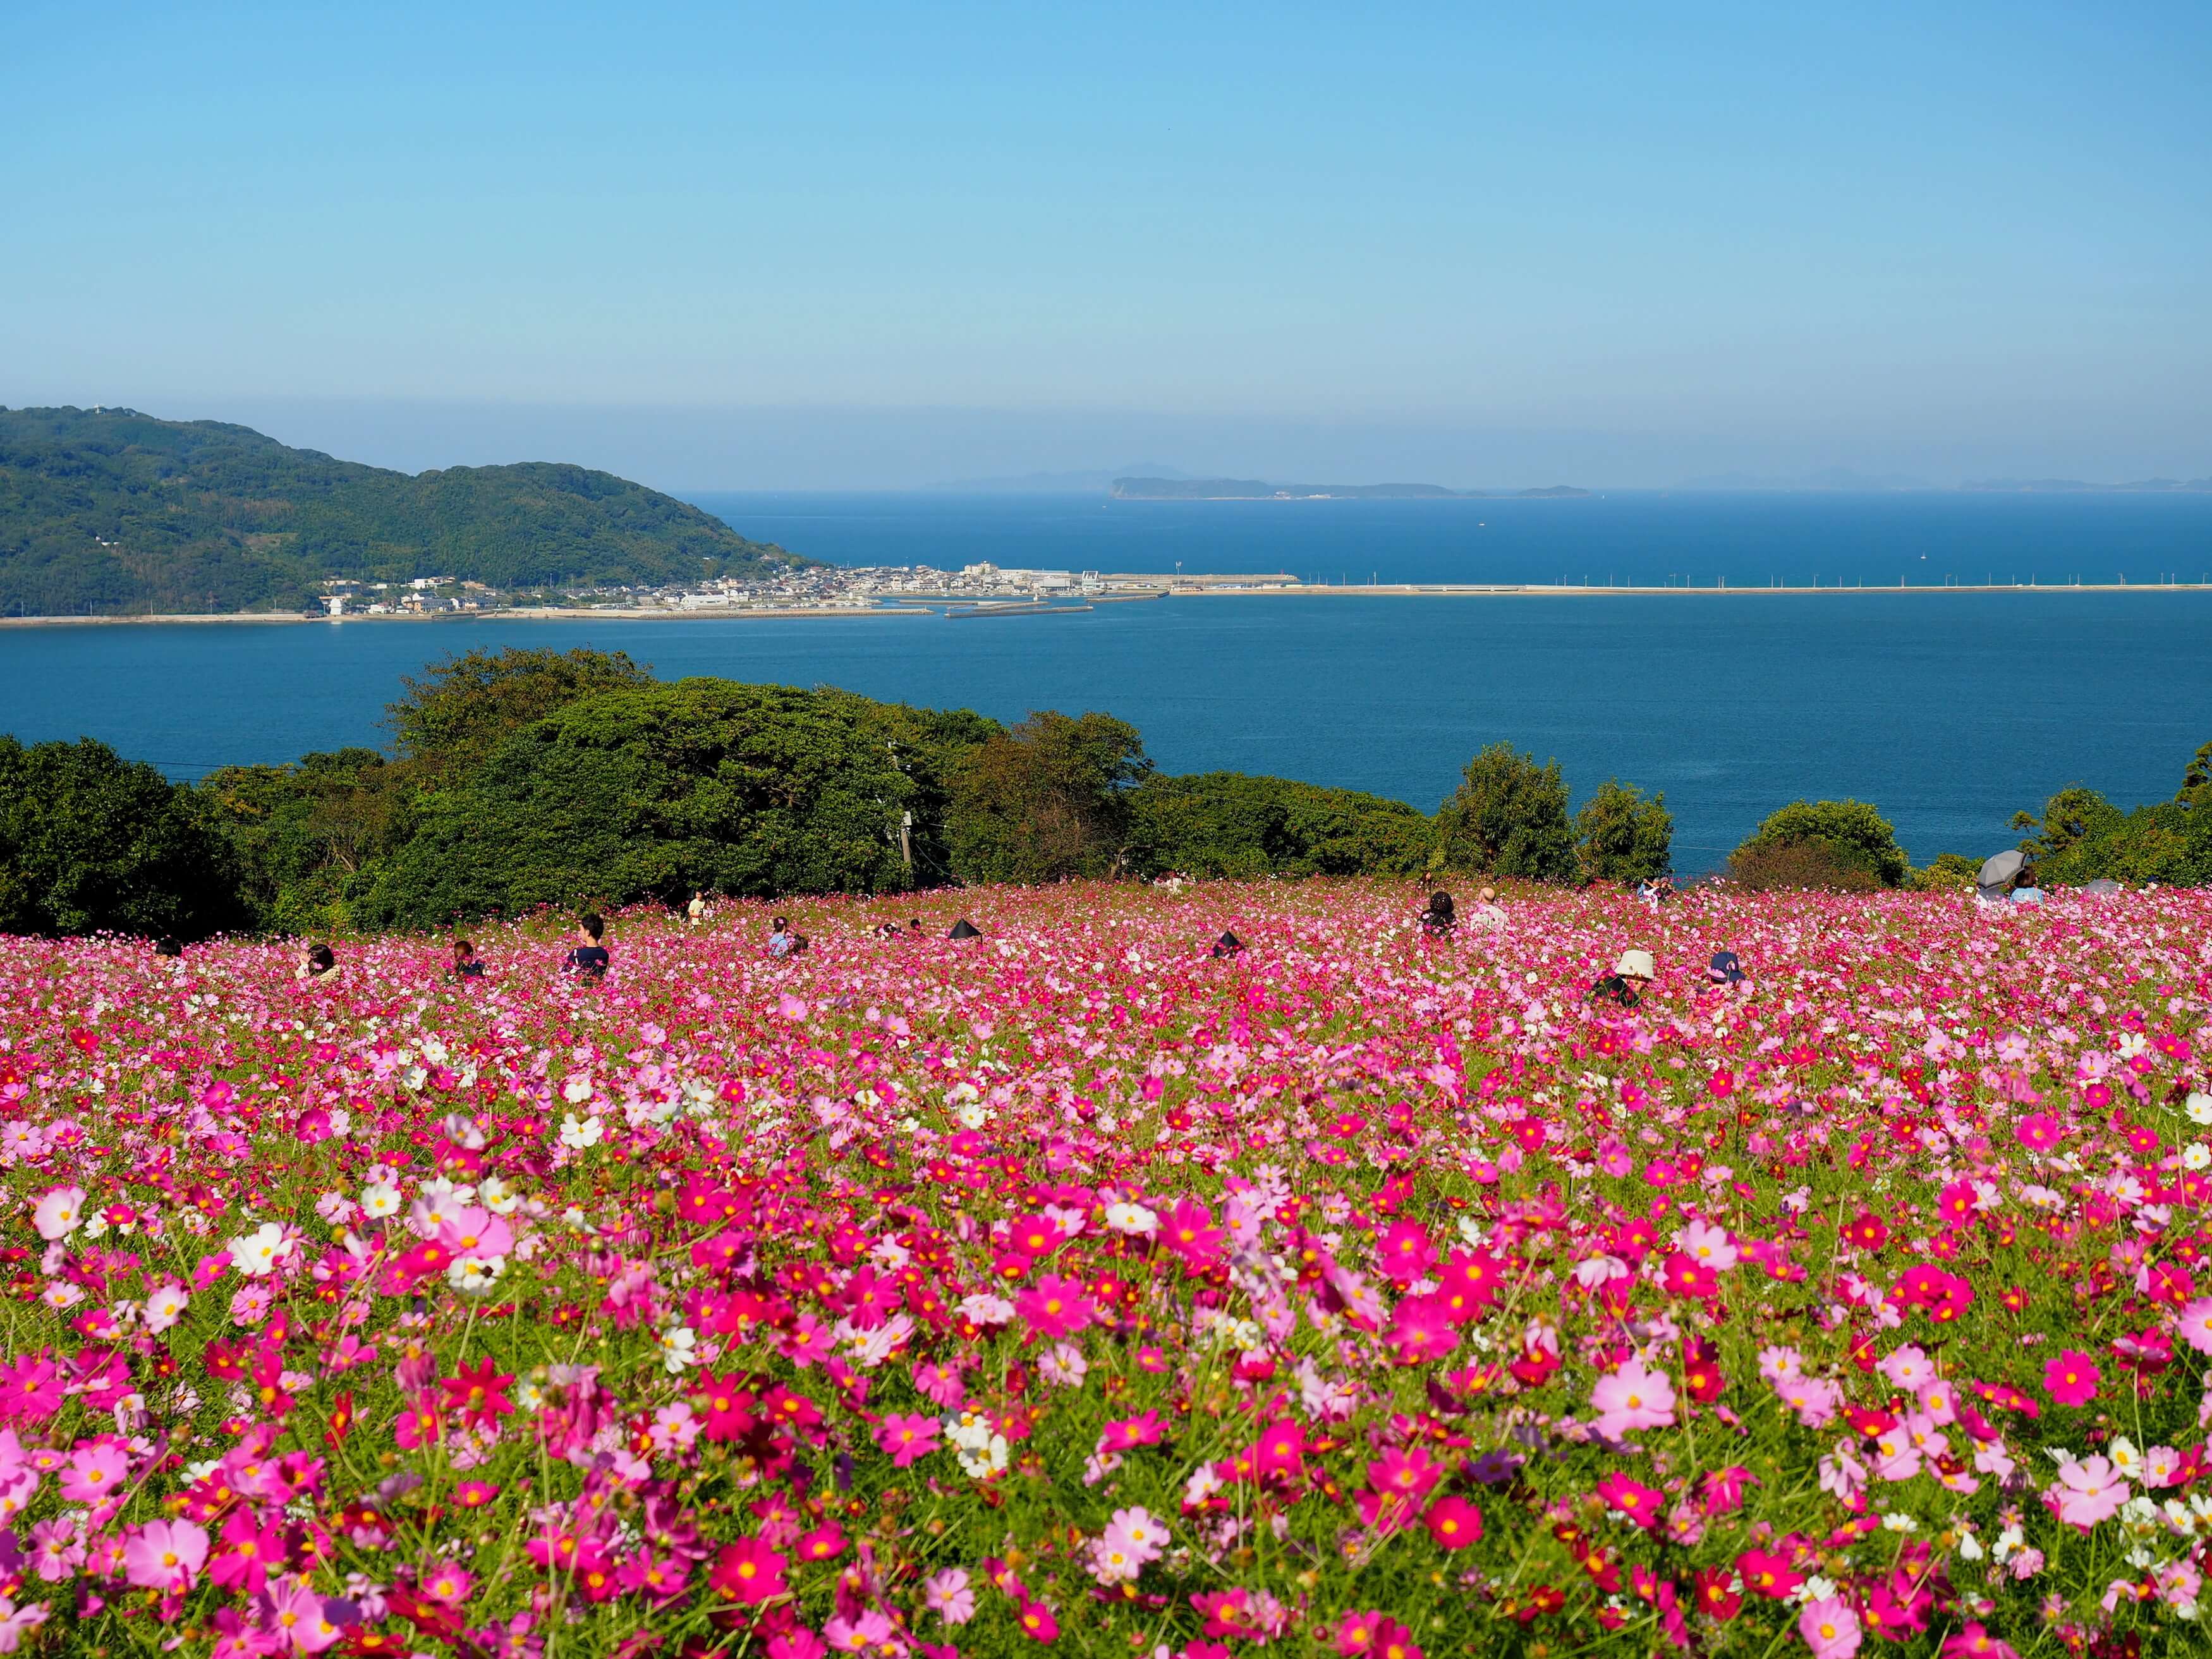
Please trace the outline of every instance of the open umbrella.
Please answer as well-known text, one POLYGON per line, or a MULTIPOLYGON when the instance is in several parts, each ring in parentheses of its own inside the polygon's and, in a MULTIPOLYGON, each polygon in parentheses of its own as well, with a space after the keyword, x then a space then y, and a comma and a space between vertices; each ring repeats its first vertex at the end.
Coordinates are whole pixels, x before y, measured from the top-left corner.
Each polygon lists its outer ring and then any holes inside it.
POLYGON ((2016 878, 2029 862, 2027 855, 2015 848, 1990 856, 1982 866, 1977 878, 1978 885, 1984 889, 2001 888, 2016 878))
POLYGON ((2087 895, 2105 896, 2118 893, 2123 890, 2119 882, 2107 878, 2099 878, 2087 883, 2081 891, 2087 895))
POLYGON ((980 937, 981 933, 967 920, 963 917, 954 924, 948 935, 950 939, 957 940, 967 939, 980 937))

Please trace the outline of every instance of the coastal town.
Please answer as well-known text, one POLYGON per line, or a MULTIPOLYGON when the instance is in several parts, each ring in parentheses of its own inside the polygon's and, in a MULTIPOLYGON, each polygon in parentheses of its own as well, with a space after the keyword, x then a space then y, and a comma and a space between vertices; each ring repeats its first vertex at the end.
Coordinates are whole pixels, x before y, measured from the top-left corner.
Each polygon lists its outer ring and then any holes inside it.
POLYGON ((1164 597, 1172 592, 1279 591, 1302 586, 1288 574, 1139 574, 1004 567, 980 562, 951 572, 927 567, 807 565, 762 576, 729 577, 676 586, 602 586, 507 591, 446 575, 386 581, 337 579, 321 583, 321 613, 327 618, 412 617, 583 609, 661 614, 814 614, 913 610, 955 613, 1026 612, 1164 597))

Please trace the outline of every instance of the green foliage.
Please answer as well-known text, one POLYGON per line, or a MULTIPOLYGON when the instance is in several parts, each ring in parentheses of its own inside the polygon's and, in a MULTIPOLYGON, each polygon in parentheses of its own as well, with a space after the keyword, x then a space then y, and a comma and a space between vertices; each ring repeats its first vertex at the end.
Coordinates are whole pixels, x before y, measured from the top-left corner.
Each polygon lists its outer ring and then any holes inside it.
POLYGON ((1437 813, 1438 849, 1444 864, 1452 868, 1542 882, 1571 883, 1578 876, 1574 834, 1568 815, 1568 793, 1556 759, 1541 765, 1502 741, 1483 749, 1467 763, 1463 782, 1437 813))
POLYGON ((241 898, 254 927, 299 935, 344 931, 353 922, 349 904, 364 892, 375 863, 404 840, 409 824, 410 785, 419 769, 405 763, 390 763, 374 750, 357 747, 308 755, 295 764, 222 768, 202 779, 198 790, 238 859, 241 898))
POLYGON ((1608 779, 1576 815, 1577 850, 1583 876, 1592 881, 1634 884, 1668 873, 1671 867, 1672 817, 1664 805, 1664 793, 1646 797, 1640 788, 1608 779))
POLYGON ((1130 856, 1135 869, 1146 875, 1172 871, 1199 878, 1419 873, 1429 865, 1435 834, 1431 819, 1407 804, 1354 791, 1327 788, 1284 779, 1218 771, 1197 775, 1148 775, 1131 793, 1130 856))
POLYGON ((1037 712, 1010 730, 993 734, 963 757, 953 769, 949 830, 953 870, 966 882, 1033 882, 1107 874, 1119 868, 1131 820, 1133 793, 1152 769, 1135 727, 1107 714, 1089 712, 1076 719, 1055 712, 1037 712))
POLYGON ((243 918, 237 895, 238 871, 229 848, 193 794, 168 782, 149 764, 124 761, 106 745, 90 739, 27 746, 0 735, 0 933, 71 935, 105 931, 191 940, 235 927, 243 918))
MULTIPOLYGON (((1790 865, 1808 872, 1828 872, 1838 879, 1853 871, 1870 878, 1868 885, 1894 889, 1903 884, 1908 866, 1905 855, 1895 839, 1893 826, 1869 804, 1849 800, 1796 801, 1771 813, 1730 860, 1733 876, 1741 864, 1747 870, 1778 867, 1772 857, 1786 849, 1798 849, 1790 865)), ((1808 886, 1833 884, 1826 881, 1808 881, 1808 886)))
POLYGON ((433 770, 474 767, 511 734, 569 702, 598 690, 653 684, 649 668, 639 667, 625 652, 603 653, 584 647, 566 652, 509 647, 495 653, 476 649, 432 665, 421 678, 404 678, 404 696, 386 707, 386 722, 401 757, 425 763, 433 770))
MULTIPOLYGON (((424 790, 415 805, 416 832, 396 854, 357 913, 374 922, 423 927, 544 906, 677 900, 695 888, 747 896, 892 890, 908 884, 896 834, 901 812, 939 784, 929 771, 938 738, 912 711, 832 690, 807 691, 701 678, 591 693, 506 738, 473 772, 424 790)), ((918 857, 944 862, 943 849, 922 825, 918 857)))
POLYGON ((2130 884, 2212 885, 2212 808, 2204 783, 2186 779, 2178 799, 2123 811, 2094 791, 2076 786, 2060 792, 2047 802, 2040 821, 2024 812, 2015 818, 2015 826, 2040 831, 2022 845, 2032 855, 2036 882, 2046 887, 2081 885, 2095 879, 2113 879, 2130 884))
POLYGON ((601 471, 553 464, 445 469, 413 477, 292 448, 242 426, 160 420, 128 410, 0 410, 0 613, 35 614, 234 611, 311 605, 317 582, 330 576, 391 580, 445 574, 508 588, 542 585, 659 585, 708 575, 757 574, 808 562, 770 545, 750 542, 697 508, 601 471))
POLYGON ((1925 892, 1969 892, 1976 887, 1981 861, 1963 854, 1947 853, 1939 854, 1928 866, 1909 870, 1905 885, 1911 890, 1925 892))

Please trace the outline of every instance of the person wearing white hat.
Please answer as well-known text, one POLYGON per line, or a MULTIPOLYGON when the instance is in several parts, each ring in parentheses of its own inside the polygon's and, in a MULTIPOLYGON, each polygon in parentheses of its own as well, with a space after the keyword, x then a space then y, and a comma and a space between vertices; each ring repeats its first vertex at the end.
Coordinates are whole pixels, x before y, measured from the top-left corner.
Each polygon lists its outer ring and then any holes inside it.
POLYGON ((1650 952, 1638 948, 1624 951, 1613 972, 1598 980, 1591 988, 1590 998, 1628 1009, 1638 1006, 1656 976, 1656 966, 1650 952))

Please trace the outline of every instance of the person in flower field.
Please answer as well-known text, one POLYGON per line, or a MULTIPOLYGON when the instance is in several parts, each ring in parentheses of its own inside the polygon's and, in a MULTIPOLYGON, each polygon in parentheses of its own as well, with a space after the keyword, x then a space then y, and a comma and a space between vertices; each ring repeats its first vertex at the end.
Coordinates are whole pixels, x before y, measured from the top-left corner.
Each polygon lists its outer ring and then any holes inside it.
POLYGON ((598 913, 586 911, 579 917, 575 933, 576 943, 564 957, 563 969, 569 974, 591 983, 604 980, 611 966, 611 953, 603 942, 605 928, 603 918, 598 913))
POLYGON ((1656 977, 1656 966, 1650 952, 1639 949, 1624 951, 1613 971, 1597 980, 1589 988, 1589 996, 1592 1000, 1626 1009, 1638 1006, 1656 977))

